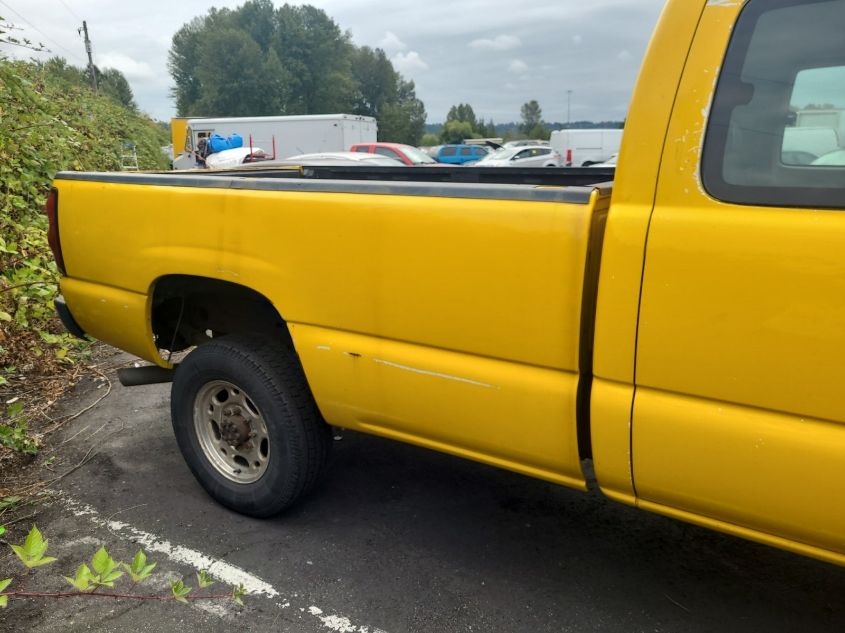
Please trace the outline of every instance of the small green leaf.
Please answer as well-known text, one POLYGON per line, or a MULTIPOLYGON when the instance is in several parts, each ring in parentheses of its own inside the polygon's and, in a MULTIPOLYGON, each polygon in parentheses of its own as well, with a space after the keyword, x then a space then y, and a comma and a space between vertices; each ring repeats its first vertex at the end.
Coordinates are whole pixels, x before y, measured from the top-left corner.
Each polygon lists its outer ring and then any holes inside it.
POLYGON ((237 588, 233 589, 232 596, 232 600, 237 604, 241 606, 245 606, 242 599, 246 594, 246 590, 243 584, 240 584, 237 588))
POLYGON ((6 527, 1 525, 0 526, 0 535, 3 535, 6 531, 6 527))
POLYGON ((24 565, 30 568, 51 563, 57 559, 54 557, 49 557, 44 555, 48 546, 48 542, 42 535, 34 524, 22 546, 12 544, 11 547, 24 565))
POLYGON ((6 608, 8 604, 8 597, 6 596, 0 596, 0 608, 6 608))
POLYGON ((146 555, 143 550, 139 550, 133 558, 131 563, 130 570, 136 573, 140 573, 143 569, 146 564, 146 555))
POLYGON ((2 592, 9 586, 13 579, 9 578, 1 581, 0 582, 0 592, 2 592))
POLYGON ((197 574, 197 578, 198 584, 200 588, 205 588, 210 586, 214 584, 214 580, 210 577, 206 570, 202 569, 197 574))
POLYGON ((39 566, 49 564, 57 560, 57 558, 48 556, 44 556, 26 565, 31 568, 39 566))
POLYGON ((177 601, 184 603, 189 602, 184 598, 191 592, 191 588, 186 586, 181 579, 176 581, 171 584, 171 590, 174 597, 177 601))
POLYGON ((7 408, 7 414, 9 418, 14 418, 20 414, 23 410, 24 406, 23 402, 17 402, 10 404, 7 408))
POLYGON ((150 576, 157 563, 153 563, 147 564, 147 557, 143 550, 139 550, 131 562, 131 564, 121 563, 122 567, 128 572, 133 581, 137 583, 142 581, 150 576))
MULTIPOLYGON (((11 496, 9 497, 5 497, 0 500, 0 509, 10 508, 17 504, 22 498, 18 496, 11 496)), ((4 532, 0 531, 0 535, 4 532)))
POLYGON ((0 311, 0 321, 10 321, 12 320, 12 316, 8 313, 4 311, 0 311))
POLYGON ((92 574, 87 565, 82 563, 77 570, 75 578, 71 578, 66 576, 64 578, 74 587, 80 591, 87 591, 92 588, 91 582, 92 578, 92 574))
POLYGON ((116 564, 114 560, 110 556, 105 548, 101 547, 94 555, 92 558, 92 567, 95 572, 101 576, 106 576, 115 568, 116 564))

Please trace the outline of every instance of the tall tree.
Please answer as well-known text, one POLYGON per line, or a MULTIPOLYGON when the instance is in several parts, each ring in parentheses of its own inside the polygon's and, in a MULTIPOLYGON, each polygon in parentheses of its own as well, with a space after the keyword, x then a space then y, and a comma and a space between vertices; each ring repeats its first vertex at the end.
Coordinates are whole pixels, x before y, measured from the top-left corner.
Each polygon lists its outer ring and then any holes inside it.
POLYGON ((542 124, 542 111, 539 104, 536 100, 532 100, 522 105, 521 110, 521 116, 523 122, 521 128, 524 133, 529 134, 538 126, 542 124))
POLYGON ((131 110, 137 110, 137 106, 134 100, 134 96, 130 86, 124 75, 117 69, 108 68, 101 71, 97 68, 98 83, 100 91, 131 110))
POLYGON ((207 15, 195 18, 181 27, 174 35, 168 57, 168 68, 175 83, 171 93, 175 100, 177 114, 183 116, 207 114, 196 109, 196 104, 202 95, 203 89, 198 73, 200 62, 200 47, 206 31, 207 15))
POLYGON ((453 143, 460 143, 467 138, 472 138, 475 133, 470 123, 466 121, 462 121, 455 119, 446 121, 441 131, 440 138, 441 142, 446 144, 453 143))
POLYGON ((182 26, 173 37, 168 65, 175 84, 172 92, 179 115, 234 116, 256 116, 264 114, 310 114, 349 112, 377 117, 381 138, 418 144, 426 118, 424 106, 416 96, 413 82, 404 80, 382 50, 354 46, 349 36, 322 10, 307 5, 274 7, 271 0, 250 0, 236 9, 214 9, 182 26))
POLYGON ((211 33, 203 40, 200 51, 205 63, 198 68, 197 75, 202 85, 212 87, 204 91, 194 105, 201 111, 208 114, 218 113, 230 116, 268 115, 273 114, 269 108, 272 98, 265 89, 266 83, 261 62, 265 58, 259 47, 247 33, 234 29, 223 29, 211 33))
POLYGON ((380 114, 379 121, 379 139, 414 145, 418 145, 423 134, 425 124, 426 114, 423 102, 416 97, 414 81, 406 81, 399 78, 396 99, 385 104, 380 114))
POLYGON ((364 46, 354 51, 352 59, 352 70, 356 83, 356 92, 354 96, 354 113, 369 116, 379 117, 385 104, 396 100, 400 77, 383 50, 364 46))
POLYGON ((446 121, 459 121, 469 123, 471 128, 475 131, 478 126, 477 118, 471 105, 460 103, 460 104, 452 106, 447 114, 446 121))

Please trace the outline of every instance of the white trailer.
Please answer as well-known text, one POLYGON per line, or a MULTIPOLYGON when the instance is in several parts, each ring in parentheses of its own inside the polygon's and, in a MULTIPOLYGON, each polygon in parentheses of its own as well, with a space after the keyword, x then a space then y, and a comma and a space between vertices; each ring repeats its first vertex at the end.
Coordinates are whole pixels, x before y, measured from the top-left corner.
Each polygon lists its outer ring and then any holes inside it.
POLYGON ((199 166, 194 153, 200 140, 216 134, 226 137, 234 133, 242 136, 245 147, 259 148, 271 157, 275 148, 275 158, 283 159, 289 156, 307 153, 345 151, 354 143, 373 143, 377 141, 377 121, 371 117, 346 114, 216 118, 191 118, 186 121, 184 151, 173 160, 173 169, 191 169, 199 166))
POLYGON ((552 131, 550 139, 550 144, 563 158, 565 166, 585 166, 606 161, 614 154, 618 153, 621 144, 623 129, 567 129, 552 131))

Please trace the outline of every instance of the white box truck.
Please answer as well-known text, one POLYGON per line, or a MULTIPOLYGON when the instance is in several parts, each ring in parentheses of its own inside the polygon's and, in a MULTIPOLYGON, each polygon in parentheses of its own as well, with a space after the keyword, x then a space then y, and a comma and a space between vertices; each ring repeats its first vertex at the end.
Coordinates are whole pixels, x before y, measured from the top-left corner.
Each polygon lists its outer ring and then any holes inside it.
POLYGON ((268 155, 280 159, 299 154, 318 152, 345 151, 354 143, 371 143, 377 141, 377 123, 375 118, 348 114, 214 118, 189 118, 181 124, 185 126, 185 142, 181 153, 173 159, 173 169, 192 169, 202 166, 195 154, 201 139, 208 139, 215 134, 225 137, 235 134, 241 135, 245 147, 262 150, 268 155))
POLYGON ((568 129, 552 131, 549 144, 562 156, 565 166, 587 166, 606 161, 614 154, 618 153, 620 148, 623 129, 568 129))

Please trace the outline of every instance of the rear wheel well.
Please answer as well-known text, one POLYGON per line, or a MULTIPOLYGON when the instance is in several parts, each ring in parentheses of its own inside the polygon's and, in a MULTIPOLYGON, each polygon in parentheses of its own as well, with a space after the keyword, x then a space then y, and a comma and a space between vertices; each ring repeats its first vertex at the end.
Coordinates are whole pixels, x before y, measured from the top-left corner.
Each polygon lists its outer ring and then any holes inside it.
POLYGON ((210 278, 185 275, 170 275, 159 279, 155 284, 152 295, 151 319, 153 335, 157 348, 175 352, 200 344, 215 337, 236 333, 249 333, 269 335, 284 345, 293 347, 285 321, 270 301, 263 295, 242 285, 210 278))

